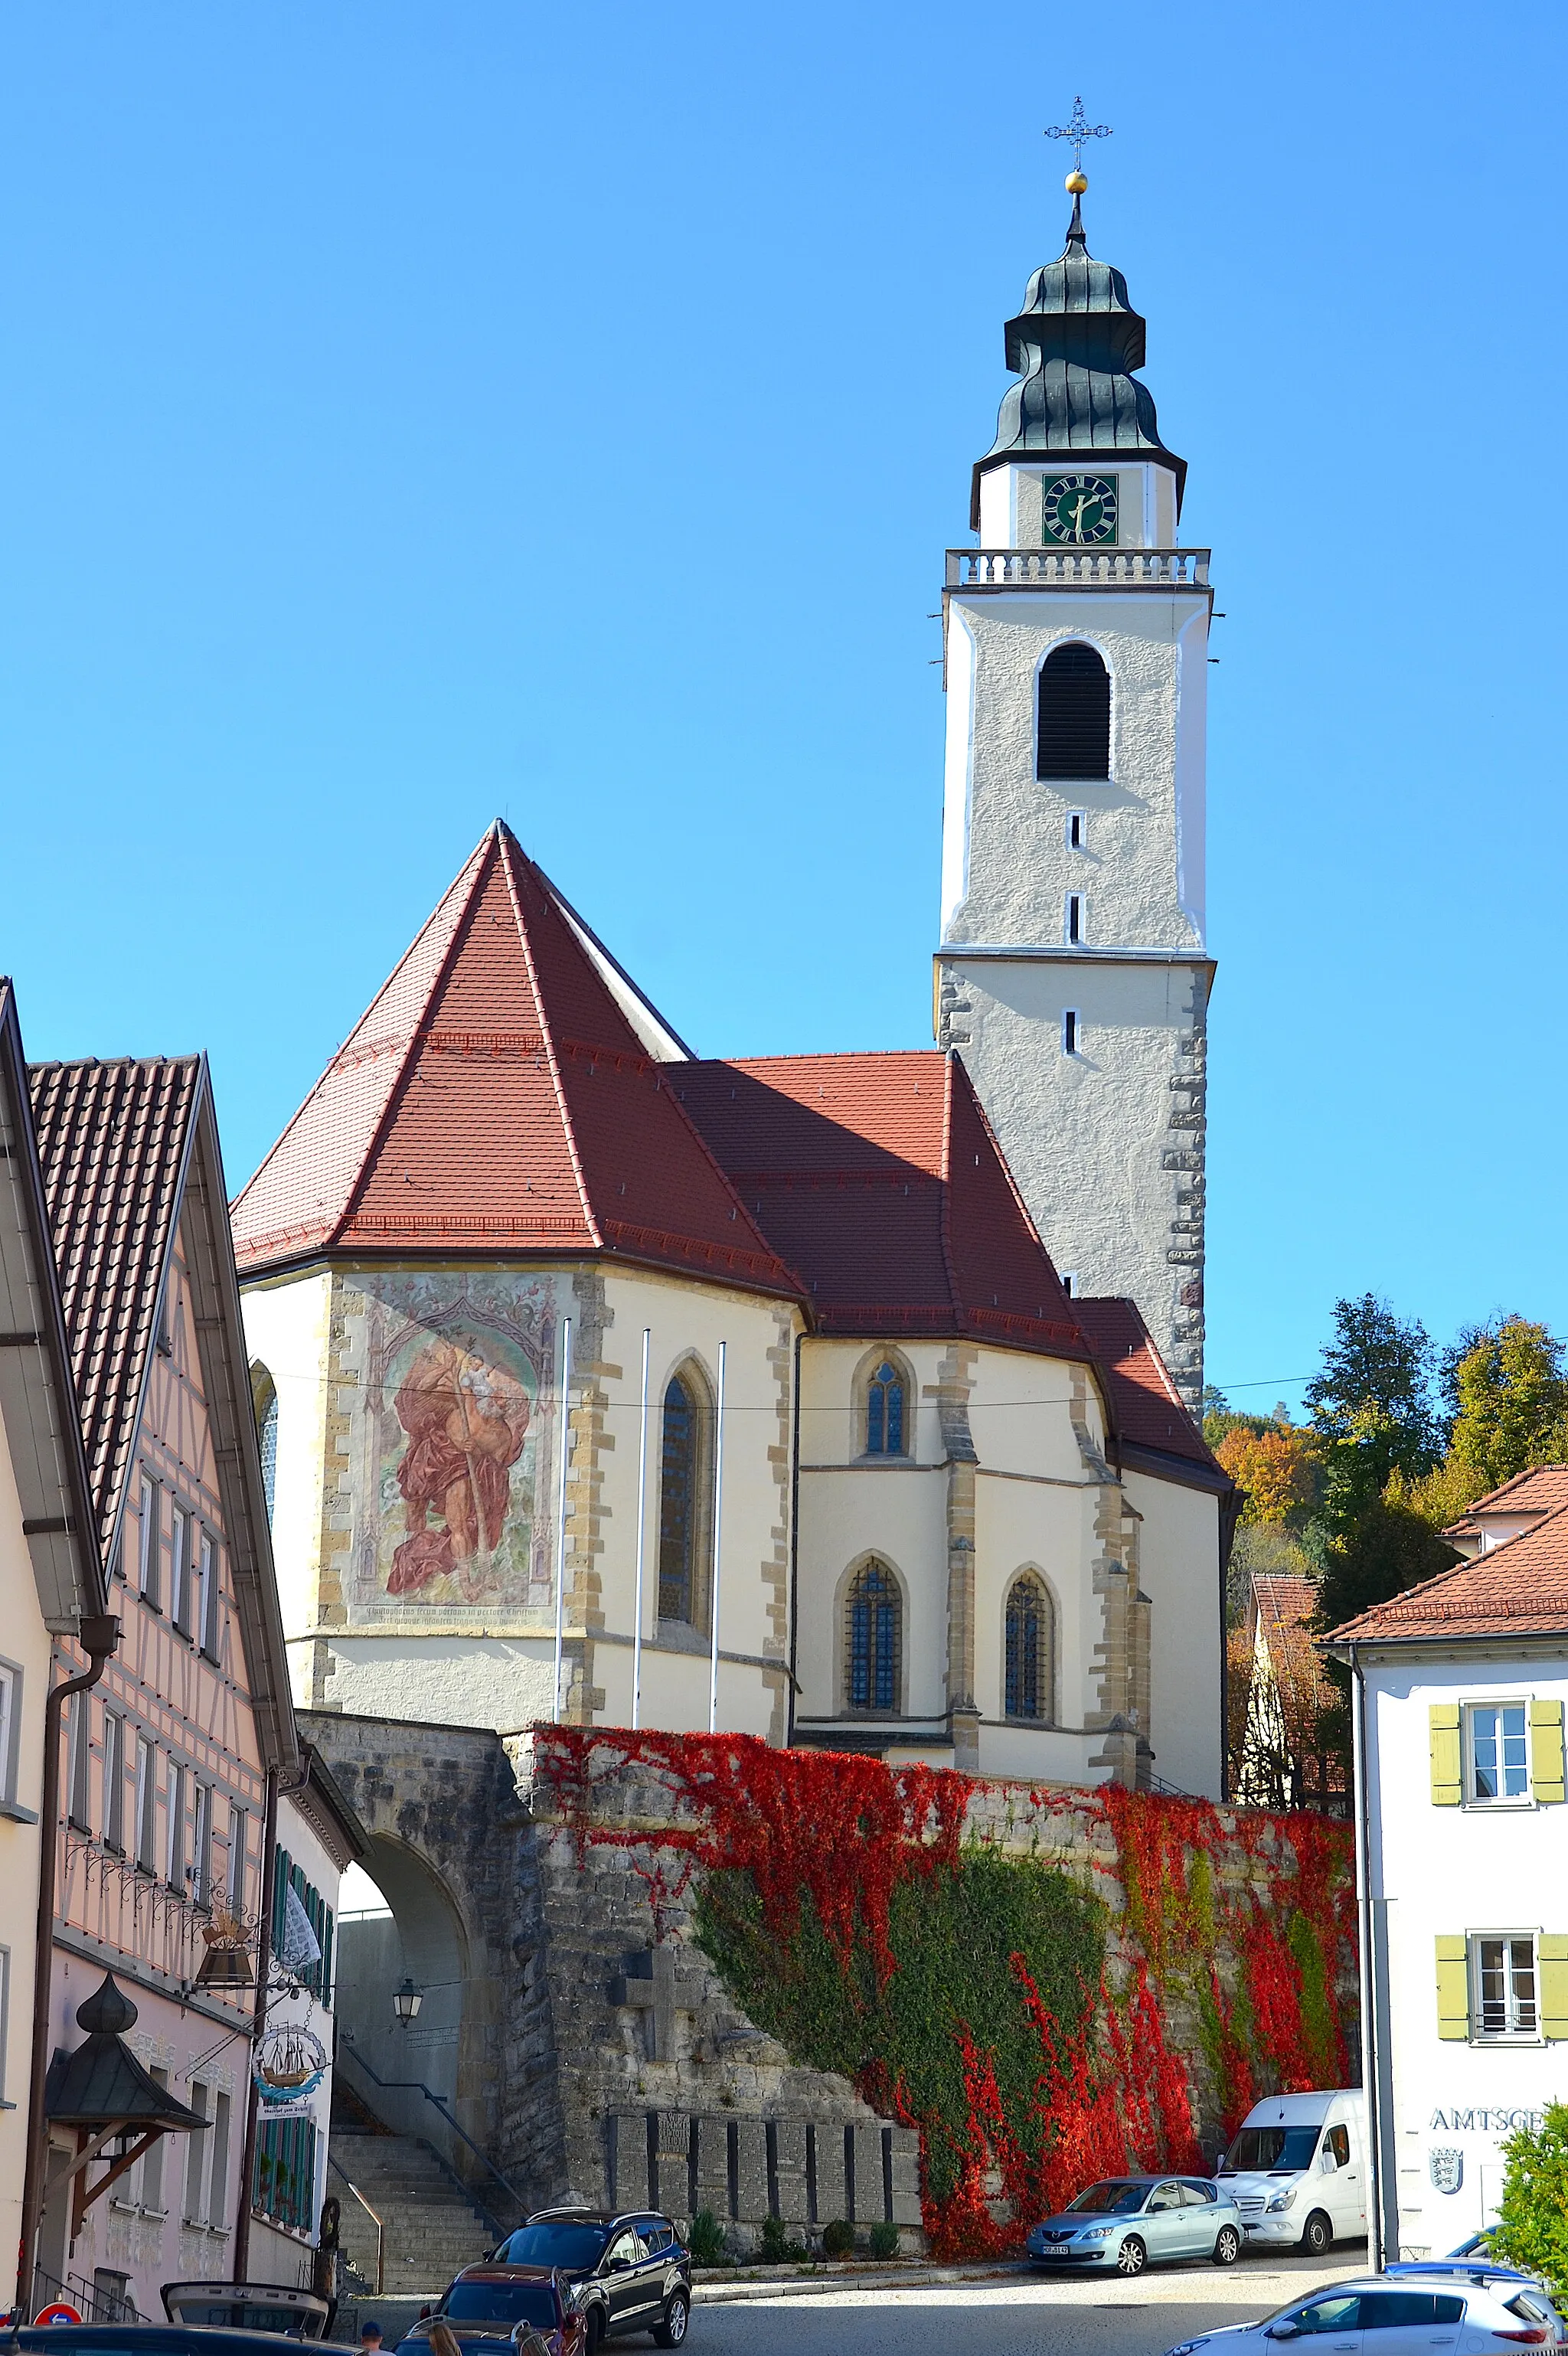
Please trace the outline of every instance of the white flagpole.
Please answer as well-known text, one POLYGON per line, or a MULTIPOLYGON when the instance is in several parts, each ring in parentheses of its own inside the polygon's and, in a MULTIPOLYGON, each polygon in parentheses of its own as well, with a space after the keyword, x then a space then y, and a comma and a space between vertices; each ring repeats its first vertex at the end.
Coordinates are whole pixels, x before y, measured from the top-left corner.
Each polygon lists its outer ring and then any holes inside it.
POLYGON ((571 1320, 563 1318, 560 1327, 561 1369, 558 1431, 558 1476, 553 1722, 560 1724, 563 1708, 562 1685, 566 1554, 568 1463, 570 1449, 570 1387, 571 1376, 571 1320))
POLYGON ((726 1360, 726 1344, 720 1340, 718 1348, 718 1371, 715 1420, 715 1452, 710 1612, 711 1634, 709 1734, 717 1732, 720 1644, 720 1587, 723 1427, 726 1360))
POLYGON ((643 1337, 641 1412, 639 1456, 632 1709, 631 1725, 635 1731, 640 1725, 640 1682, 642 1659, 646 1516, 647 1464, 650 1404, 649 1395, 651 1329, 645 1329, 643 1337))

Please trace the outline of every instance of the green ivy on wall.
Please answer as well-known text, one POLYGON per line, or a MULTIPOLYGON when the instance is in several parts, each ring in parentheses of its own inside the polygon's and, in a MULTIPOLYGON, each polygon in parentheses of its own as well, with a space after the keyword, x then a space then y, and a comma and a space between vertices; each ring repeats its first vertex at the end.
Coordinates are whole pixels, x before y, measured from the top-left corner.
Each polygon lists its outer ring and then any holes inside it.
MULTIPOLYGON (((881 2105, 919 2120, 965 2121, 969 2108, 960 2029, 990 2057, 1001 2102, 1024 2150, 1036 2161, 1048 2126, 1034 2104, 1041 2059, 1039 2033, 1022 2004, 1012 1958, 1020 1955, 1051 2016, 1072 2036, 1092 2011, 1105 1966, 1105 1905, 1055 1867, 972 1847, 928 1879, 896 1885, 890 1900, 889 1940, 899 1967, 881 1988, 869 1945, 860 1941, 844 1968, 814 1912, 804 1912, 792 1943, 780 1948, 750 1874, 733 1869, 709 1873, 696 1896, 695 1929, 701 1946, 746 2016, 778 2040, 799 2063, 838 2072, 884 2098, 881 2105)), ((961 2166, 955 2149, 939 2141, 928 2148, 929 2192, 942 2202, 955 2190, 961 2166)))

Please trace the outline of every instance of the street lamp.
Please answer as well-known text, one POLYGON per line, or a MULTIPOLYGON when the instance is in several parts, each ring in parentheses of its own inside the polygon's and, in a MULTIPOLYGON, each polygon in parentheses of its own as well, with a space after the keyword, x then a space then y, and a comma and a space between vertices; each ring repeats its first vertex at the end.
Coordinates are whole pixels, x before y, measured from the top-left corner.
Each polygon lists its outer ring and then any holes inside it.
POLYGON ((406 2026, 417 2016, 422 2003, 422 1993, 413 1983, 411 1978, 405 1976, 404 1982, 393 1991, 392 2001, 395 2013, 400 2022, 406 2026))

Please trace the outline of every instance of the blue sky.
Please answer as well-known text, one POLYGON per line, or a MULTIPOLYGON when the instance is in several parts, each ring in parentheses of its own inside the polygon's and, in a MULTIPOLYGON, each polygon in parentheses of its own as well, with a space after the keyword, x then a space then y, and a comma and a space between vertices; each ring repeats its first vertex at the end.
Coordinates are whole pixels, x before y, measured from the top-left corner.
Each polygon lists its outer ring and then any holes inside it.
POLYGON ((1561 7, 1040 8, 888 5, 562 9, 501 2, 9 0, 0 35, 0 940, 34 1055, 209 1048, 232 1183, 251 1170, 494 814, 502 813, 689 1039, 709 1054, 925 1044, 940 829, 939 582, 1004 385, 1000 324, 1064 227, 1063 153, 1040 137, 1077 92, 1116 133, 1091 156, 1090 242, 1128 273, 1166 438, 1192 466, 1183 540, 1213 547, 1218 594, 1211 772, 1213 1000, 1210 1373, 1265 1405, 1312 1368, 1336 1293, 1377 1289, 1440 1333, 1505 1305, 1568 1325, 1561 1229, 1565 546, 1559 541, 1564 272, 1558 109, 1568 37, 1561 7))

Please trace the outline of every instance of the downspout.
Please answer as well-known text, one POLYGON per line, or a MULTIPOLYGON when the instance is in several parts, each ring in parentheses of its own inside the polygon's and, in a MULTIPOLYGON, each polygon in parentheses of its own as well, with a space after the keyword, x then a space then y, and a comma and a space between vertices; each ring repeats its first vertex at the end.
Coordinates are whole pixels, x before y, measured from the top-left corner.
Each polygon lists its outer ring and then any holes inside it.
MULTIPOLYGON (((267 1770, 262 1872, 258 1944, 256 1999, 251 2031, 246 2043, 246 2106, 235 2229, 232 2248, 232 2281, 242 2284, 247 2277, 259 2108, 254 2063, 256 2045, 265 2024, 268 1981, 272 1958, 272 1922, 275 1893, 279 1775, 275 1766, 267 1770)), ((293 1788, 302 1788, 309 1774, 309 1756, 307 1752, 304 1774, 293 1788)))
POLYGON ((795 1337, 790 1532, 790 1614, 786 1747, 793 1747, 795 1729, 797 1689, 796 1673, 798 1641, 800 1451, 802 1346, 805 1336, 802 1330, 795 1337))
POLYGON ((1349 1646, 1352 1682, 1353 1801, 1357 1815, 1356 1867, 1360 1976, 1361 2068, 1366 2119, 1369 2250, 1371 2272, 1381 2274, 1385 2263, 1381 2172, 1381 2124, 1379 2116, 1378 2049, 1375 1998, 1378 1977, 1373 1952, 1374 1915, 1371 1902, 1371 1812, 1367 1783, 1366 1699, 1365 1680, 1356 1643, 1349 1646))
POLYGON ((44 2202, 47 2136, 44 2094, 48 2069, 53 1933, 59 1832, 60 1737, 65 1701, 96 1686, 118 1644, 122 1625, 116 1616, 84 1617, 76 1634, 90 1658, 85 1672, 51 1687, 45 1703, 43 1774, 41 1785, 39 1886, 36 1939, 30 2083, 17 2291, 17 2308, 30 2307, 37 2264, 37 2245, 44 2202))

